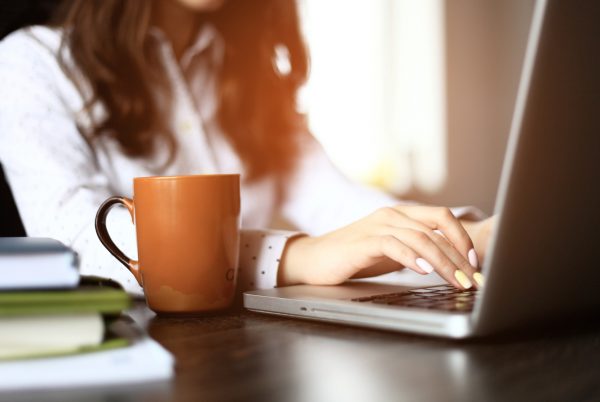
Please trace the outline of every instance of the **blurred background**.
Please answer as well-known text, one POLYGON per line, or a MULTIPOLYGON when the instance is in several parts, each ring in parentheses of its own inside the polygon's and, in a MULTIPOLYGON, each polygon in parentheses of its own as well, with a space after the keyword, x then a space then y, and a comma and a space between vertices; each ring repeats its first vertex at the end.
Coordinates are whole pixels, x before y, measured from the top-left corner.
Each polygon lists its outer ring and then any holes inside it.
POLYGON ((309 116, 311 128, 338 167, 352 178, 380 187, 401 196, 439 205, 474 205, 492 214, 533 8, 534 0, 299 0, 304 29, 311 52, 312 68, 310 80, 302 96, 302 103, 309 116))

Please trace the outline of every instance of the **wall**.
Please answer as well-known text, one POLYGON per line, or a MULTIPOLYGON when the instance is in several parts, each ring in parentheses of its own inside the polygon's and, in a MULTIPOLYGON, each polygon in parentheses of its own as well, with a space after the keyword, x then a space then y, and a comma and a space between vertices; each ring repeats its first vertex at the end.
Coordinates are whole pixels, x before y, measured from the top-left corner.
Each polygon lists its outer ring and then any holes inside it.
POLYGON ((488 213, 492 212, 511 120, 516 93, 534 4, 534 0, 446 0, 448 126, 448 179, 442 190, 434 194, 411 193, 406 196, 426 202, 443 205, 476 205, 488 213))

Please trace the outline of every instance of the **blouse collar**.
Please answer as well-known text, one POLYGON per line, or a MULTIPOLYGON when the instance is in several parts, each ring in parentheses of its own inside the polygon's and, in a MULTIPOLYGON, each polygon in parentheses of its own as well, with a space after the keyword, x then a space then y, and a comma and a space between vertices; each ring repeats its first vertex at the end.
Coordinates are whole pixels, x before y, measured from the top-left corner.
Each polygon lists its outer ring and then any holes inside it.
MULTIPOLYGON (((179 62, 182 69, 186 70, 189 66, 194 58, 199 55, 205 53, 215 62, 222 60, 224 49, 224 41, 222 37, 215 27, 209 23, 205 23, 199 30, 191 44, 184 52, 179 62)), ((153 26, 149 28, 149 34, 157 40, 161 46, 171 46, 170 42, 162 30, 159 27, 153 26)))

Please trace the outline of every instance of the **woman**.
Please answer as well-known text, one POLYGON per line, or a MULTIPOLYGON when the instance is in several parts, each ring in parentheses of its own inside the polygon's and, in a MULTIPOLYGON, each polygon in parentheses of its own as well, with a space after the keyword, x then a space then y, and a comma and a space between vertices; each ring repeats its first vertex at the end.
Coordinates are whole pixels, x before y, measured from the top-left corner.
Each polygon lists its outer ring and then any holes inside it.
MULTIPOLYGON (((333 167, 316 141, 309 135, 305 120, 296 107, 296 93, 307 77, 308 61, 299 30, 296 6, 292 0, 266 0, 249 2, 244 0, 64 0, 52 24, 21 29, 0 42, 0 156, 28 234, 58 238, 81 253, 81 273, 110 277, 122 283, 129 292, 142 294, 131 274, 107 253, 96 238, 93 227, 94 214, 102 201, 113 194, 131 196, 133 176, 242 172, 242 234, 240 262, 242 288, 282 286, 296 283, 337 284, 351 277, 364 277, 393 271, 406 267, 424 275, 434 271, 461 290, 483 284, 477 257, 483 258, 492 220, 473 222, 458 219, 474 217, 470 211, 417 205, 399 201, 383 193, 348 181, 333 167), (280 214, 303 232, 266 230, 274 215, 280 214)), ((108 223, 112 236, 131 252, 134 237, 126 211, 108 223)))

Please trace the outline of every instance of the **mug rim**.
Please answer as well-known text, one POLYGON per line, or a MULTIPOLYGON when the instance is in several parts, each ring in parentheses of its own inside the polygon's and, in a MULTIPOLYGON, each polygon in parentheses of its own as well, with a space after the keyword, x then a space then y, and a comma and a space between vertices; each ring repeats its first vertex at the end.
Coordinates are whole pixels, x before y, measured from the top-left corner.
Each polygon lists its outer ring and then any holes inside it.
POLYGON ((160 176, 146 176, 134 177, 134 181, 151 181, 174 180, 182 180, 210 178, 224 177, 239 178, 240 174, 238 172, 234 174, 206 174, 184 175, 160 176))

